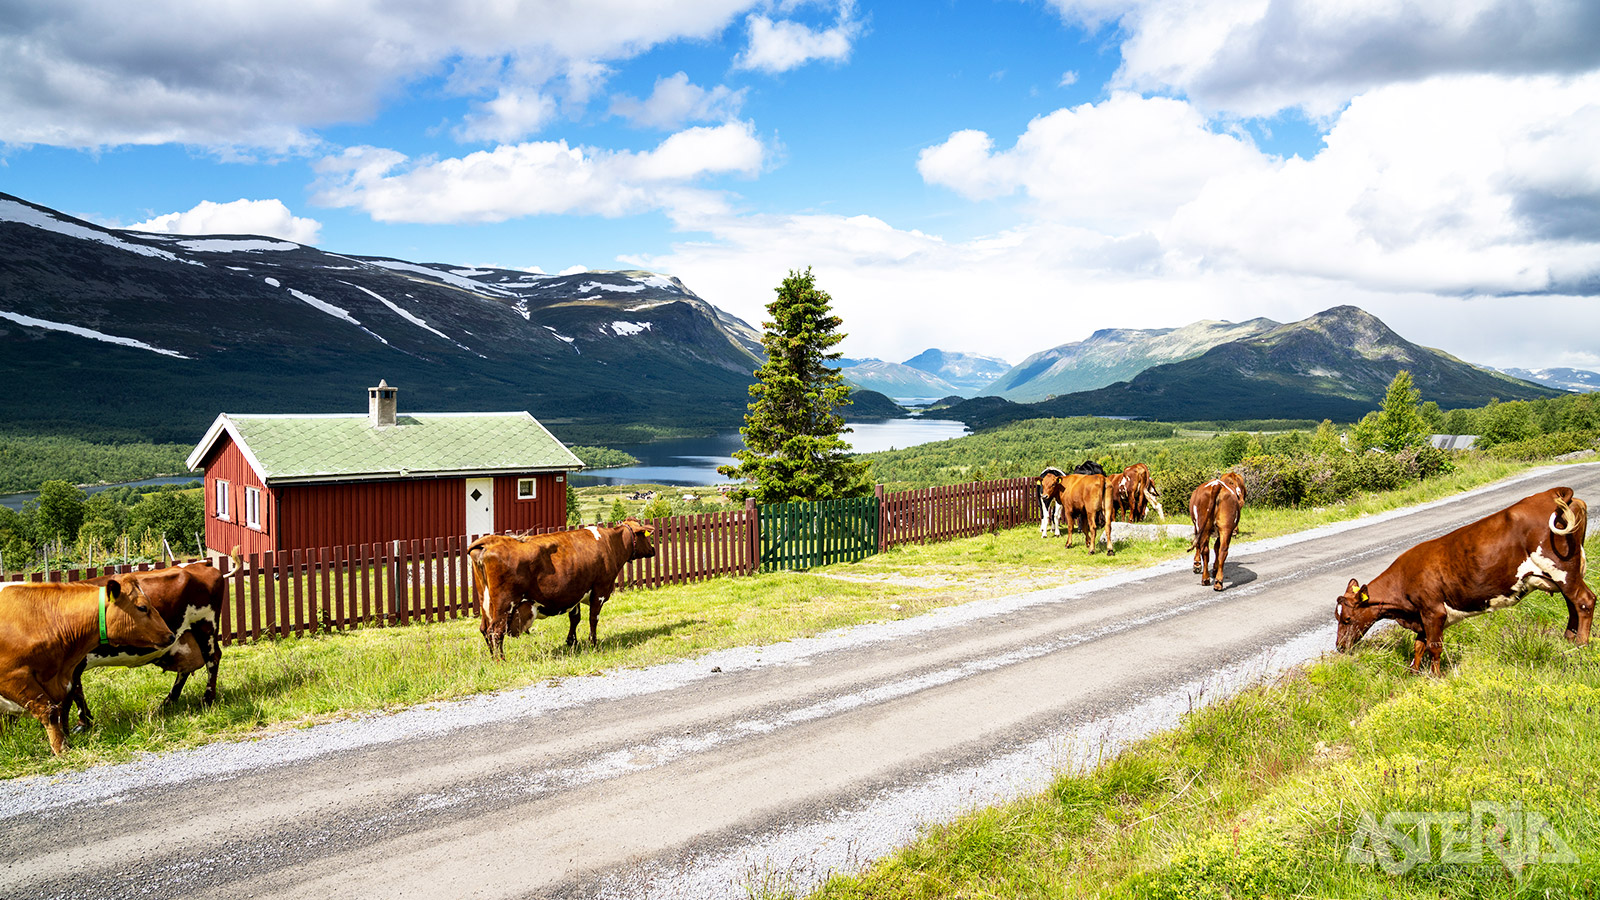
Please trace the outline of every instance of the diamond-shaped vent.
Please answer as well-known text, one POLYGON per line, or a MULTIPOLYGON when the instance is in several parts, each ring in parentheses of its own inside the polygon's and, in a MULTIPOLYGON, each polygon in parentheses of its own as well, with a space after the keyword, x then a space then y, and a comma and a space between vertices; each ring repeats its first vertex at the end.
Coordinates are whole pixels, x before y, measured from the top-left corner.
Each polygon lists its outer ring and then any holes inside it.
POLYGON ((474 501, 478 501, 482 499, 482 494, 480 490, 474 489, 470 496, 474 501))

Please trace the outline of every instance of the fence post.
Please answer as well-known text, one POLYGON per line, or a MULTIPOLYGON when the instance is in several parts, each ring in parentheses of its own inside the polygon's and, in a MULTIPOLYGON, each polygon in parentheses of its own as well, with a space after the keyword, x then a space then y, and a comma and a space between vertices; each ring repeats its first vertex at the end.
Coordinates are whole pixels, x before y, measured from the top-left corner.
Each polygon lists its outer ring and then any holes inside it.
POLYGON ((874 490, 874 495, 877 501, 877 517, 878 521, 877 528, 876 553, 883 553, 887 549, 886 540, 886 530, 885 519, 887 514, 886 505, 886 493, 884 485, 876 484, 874 490))
POLYGON ((746 498, 745 510, 746 518, 746 543, 747 563, 746 574, 754 574, 759 570, 760 562, 760 519, 758 506, 754 498, 746 498))

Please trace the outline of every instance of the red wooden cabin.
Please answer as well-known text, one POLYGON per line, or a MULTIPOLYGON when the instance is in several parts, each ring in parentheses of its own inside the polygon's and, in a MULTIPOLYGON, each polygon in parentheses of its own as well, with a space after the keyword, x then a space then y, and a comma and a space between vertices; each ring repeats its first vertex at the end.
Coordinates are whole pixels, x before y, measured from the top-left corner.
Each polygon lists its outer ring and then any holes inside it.
POLYGON ((566 522, 566 475, 583 467, 581 461, 527 412, 397 414, 396 389, 383 384, 370 389, 367 415, 219 415, 187 460, 190 470, 205 470, 206 548, 224 554, 237 545, 245 554, 379 542, 460 536, 558 526, 566 522))

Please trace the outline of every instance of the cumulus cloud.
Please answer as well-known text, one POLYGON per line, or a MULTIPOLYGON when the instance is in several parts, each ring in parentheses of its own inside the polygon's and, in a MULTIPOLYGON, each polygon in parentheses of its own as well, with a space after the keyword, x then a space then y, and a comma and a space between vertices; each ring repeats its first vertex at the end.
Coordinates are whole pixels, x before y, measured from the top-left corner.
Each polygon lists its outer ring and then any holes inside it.
POLYGON ((734 61, 735 68, 778 73, 785 72, 816 60, 842 62, 848 59, 854 41, 861 34, 861 23, 854 19, 854 0, 843 0, 834 26, 819 31, 794 20, 777 20, 758 14, 749 16, 746 22, 749 38, 748 46, 734 61))
POLYGON ((643 100, 622 93, 612 100, 611 112, 638 126, 662 129, 678 128, 690 122, 709 121, 723 121, 736 118, 744 101, 746 89, 735 91, 722 84, 708 90, 691 83, 686 73, 680 71, 673 75, 657 79, 651 95, 643 100))
POLYGON ((395 150, 358 146, 317 162, 318 181, 313 202, 328 206, 360 208, 379 221, 440 223, 495 222, 532 214, 591 214, 617 216, 659 209, 720 208, 722 204, 691 184, 705 177, 730 174, 754 176, 764 163, 765 147, 748 122, 735 122, 713 127, 695 127, 673 134, 648 151, 614 151, 569 146, 565 141, 528 142, 502 146, 456 158, 413 161, 395 150))
POLYGON ((1114 21, 1127 36, 1121 47, 1122 63, 1112 85, 1142 91, 1177 90, 1206 110, 1246 116, 1267 116, 1294 106, 1315 117, 1331 117, 1351 98, 1381 85, 1472 72, 1517 76, 1536 74, 1573 75, 1600 65, 1600 6, 1585 0, 1203 0, 1181 4, 1141 0, 1049 0, 1067 20, 1095 27, 1114 21))
POLYGON ((294 216, 279 199, 259 200, 241 199, 227 203, 203 201, 187 211, 166 214, 129 226, 129 230, 162 233, 194 235, 256 235, 274 237, 301 244, 316 245, 322 224, 314 219, 294 216))
POLYGON ((944 143, 921 151, 916 167, 927 183, 945 186, 970 199, 990 199, 1021 191, 1032 200, 1035 215, 1126 230, 1153 227, 1166 220, 1181 205, 1192 200, 1207 181, 1226 173, 1257 170, 1269 163, 1246 138, 1213 132, 1198 111, 1184 101, 1118 92, 1104 102, 1059 110, 1033 120, 1011 149, 997 152, 989 135, 972 129, 955 132, 944 143))
POLYGON ((1277 165, 1228 173, 1213 179, 1173 219, 1165 234, 1169 246, 1216 263, 1225 260, 1258 271, 1288 271, 1392 290, 1422 290, 1445 293, 1600 292, 1600 223, 1590 211, 1600 207, 1600 162, 1593 150, 1600 138, 1600 76, 1576 78, 1441 78, 1373 90, 1354 100, 1328 132, 1325 149, 1310 160, 1292 159, 1277 165))
POLYGON ((533 126, 543 114, 532 72, 558 77, 575 100, 593 88, 606 60, 628 58, 664 41, 715 36, 757 0, 708 0, 691 4, 668 4, 645 0, 533 0, 523 3, 476 3, 467 8, 392 0, 353 0, 347 3, 289 0, 269 5, 197 3, 192 0, 151 0, 133 5, 102 0, 25 0, 10 10, 0 41, 0 143, 85 147, 168 143, 305 152, 316 147, 319 126, 371 119, 385 98, 408 82, 457 68, 446 86, 492 92, 494 96, 463 129, 489 139, 533 126))

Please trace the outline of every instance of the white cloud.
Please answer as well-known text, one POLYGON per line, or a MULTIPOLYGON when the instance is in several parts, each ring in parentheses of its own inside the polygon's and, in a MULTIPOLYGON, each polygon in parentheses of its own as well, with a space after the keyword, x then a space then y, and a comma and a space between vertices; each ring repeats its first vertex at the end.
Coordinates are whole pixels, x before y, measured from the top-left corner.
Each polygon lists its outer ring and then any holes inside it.
POLYGON ((1472 72, 1517 76, 1536 74, 1572 75, 1600 65, 1600 6, 1585 0, 1208 0, 1178 4, 1149 0, 1050 0, 1066 19, 1095 27, 1114 20, 1127 36, 1121 47, 1122 63, 1112 85, 1143 91, 1177 90, 1206 110, 1262 117, 1295 106, 1320 119, 1335 115, 1348 99, 1385 84, 1472 72))
POLYGON ((589 271, 588 267, 581 265, 576 265, 560 270, 558 276, 564 276, 583 273, 589 271))
POLYGON ((515 141, 540 130, 557 115, 555 99, 536 90, 520 90, 505 86, 494 99, 482 104, 477 112, 469 113, 456 133, 461 140, 503 142, 515 141))
POLYGON ((786 72, 815 60, 842 62, 848 59, 854 40, 861 34, 861 23, 854 19, 854 0, 842 0, 835 25, 823 30, 816 30, 794 20, 777 20, 758 14, 749 16, 746 21, 749 37, 748 47, 734 60, 734 67, 776 73, 786 72))
POLYGON ((495 222, 527 215, 582 214, 617 216, 657 209, 705 211, 722 207, 713 194, 689 184, 706 177, 729 174, 755 176, 763 164, 765 149, 750 123, 738 122, 712 127, 695 127, 671 135, 649 152, 615 151, 573 147, 562 141, 506 145, 456 158, 413 161, 393 150, 359 146, 317 162, 318 182, 313 202, 323 205, 360 208, 379 221, 444 223, 495 222))
POLYGON ((572 101, 579 102, 603 79, 604 60, 629 58, 659 43, 683 38, 704 39, 721 32, 757 0, 710 0, 689 4, 636 0, 532 0, 522 3, 477 3, 467 7, 388 0, 352 0, 346 3, 292 0, 265 5, 153 0, 132 5, 108 0, 65 0, 33 4, 9 17, 0 39, 0 143, 86 147, 168 143, 305 152, 317 146, 319 126, 367 120, 403 84, 453 68, 463 77, 449 79, 446 86, 517 98, 483 108, 464 128, 472 134, 503 135, 537 120, 537 90, 545 78, 559 78, 572 101))
POLYGON ((322 224, 314 219, 294 216, 279 199, 259 200, 240 199, 226 203, 203 201, 187 211, 164 214, 130 226, 128 230, 189 235, 258 235, 274 237, 306 245, 316 245, 322 224))
POLYGON ((917 169, 928 183, 946 186, 970 199, 992 199, 1020 190, 1034 201, 1034 213, 1040 217, 1093 224, 1117 230, 1153 227, 1163 222, 1181 205, 1193 199, 1210 178, 1262 168, 1268 163, 1248 140, 1211 131, 1203 117, 1189 104, 1168 98, 1148 98, 1120 91, 1104 102, 1063 109, 1034 119, 1010 150, 996 152, 988 134, 971 130, 956 132, 942 144, 921 151, 917 169))
POLYGON ((1058 83, 1058 87, 1067 87, 1075 84, 1078 80, 1079 76, 1078 72, 1069 70, 1063 73, 1058 83))
POLYGON ((1275 166, 1244 169, 1214 178, 1173 219, 1164 236, 1169 247, 1217 265, 1227 263, 1262 272, 1289 271, 1384 290, 1420 290, 1447 294, 1591 291, 1600 280, 1600 161, 1600 76, 1573 79, 1472 77, 1435 79, 1374 90, 1353 101, 1326 136, 1326 148, 1311 160, 1293 159, 1275 166))
POLYGON ((690 83, 686 73, 680 71, 673 75, 657 79, 651 95, 642 101, 629 95, 618 95, 612 100, 611 112, 639 126, 663 129, 677 128, 689 122, 706 121, 724 121, 737 117, 746 93, 745 88, 735 91, 722 84, 709 90, 690 83))

